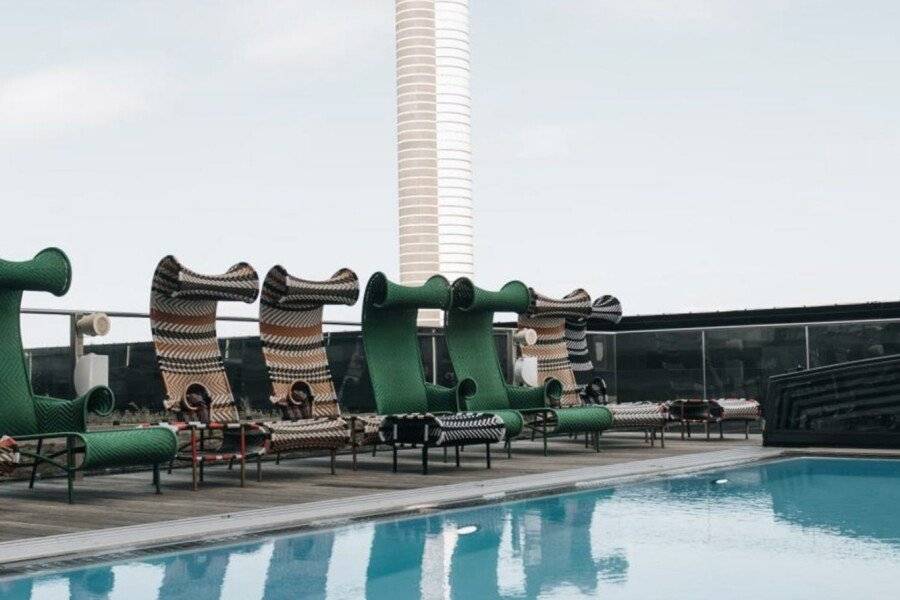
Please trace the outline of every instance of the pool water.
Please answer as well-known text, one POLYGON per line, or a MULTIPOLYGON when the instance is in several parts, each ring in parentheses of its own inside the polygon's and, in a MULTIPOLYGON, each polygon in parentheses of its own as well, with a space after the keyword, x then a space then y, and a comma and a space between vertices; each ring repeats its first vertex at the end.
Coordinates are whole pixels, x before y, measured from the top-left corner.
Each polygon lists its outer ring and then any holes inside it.
POLYGON ((760 598, 825 599, 893 597, 900 574, 900 460, 840 459, 787 459, 718 472, 439 513, 431 516, 350 525, 337 529, 171 555, 141 557, 123 562, 0 582, 0 598, 7 600, 106 599, 110 600, 360 598, 401 600, 406 599, 661 598, 722 599, 760 598))

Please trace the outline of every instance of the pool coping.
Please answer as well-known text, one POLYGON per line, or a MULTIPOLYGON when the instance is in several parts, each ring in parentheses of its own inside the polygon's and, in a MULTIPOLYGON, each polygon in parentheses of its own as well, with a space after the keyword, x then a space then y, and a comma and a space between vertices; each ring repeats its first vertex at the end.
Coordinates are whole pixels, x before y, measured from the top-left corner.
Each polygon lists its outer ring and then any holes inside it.
POLYGON ((637 481, 729 467, 801 453, 783 448, 743 447, 731 449, 696 453, 471 482, 375 493, 361 496, 304 503, 88 531, 22 539, 0 543, 0 578, 69 566, 113 559, 119 560, 137 554, 237 542, 244 538, 326 528, 356 521, 419 514, 440 510, 609 486, 637 481))

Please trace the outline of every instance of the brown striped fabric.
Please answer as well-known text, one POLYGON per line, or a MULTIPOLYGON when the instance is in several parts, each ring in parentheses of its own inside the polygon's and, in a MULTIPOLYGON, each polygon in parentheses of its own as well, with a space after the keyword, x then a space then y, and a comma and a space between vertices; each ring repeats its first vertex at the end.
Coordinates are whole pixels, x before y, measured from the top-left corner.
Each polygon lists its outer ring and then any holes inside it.
POLYGON ((531 290, 531 302, 528 313, 519 315, 518 327, 533 329, 537 334, 537 343, 530 346, 522 346, 521 351, 523 356, 537 358, 539 379, 544 382, 551 377, 559 380, 563 387, 563 394, 559 402, 559 407, 583 406, 583 402, 569 361, 565 335, 565 318, 583 317, 591 313, 591 298, 585 290, 577 289, 561 299, 552 299, 531 290))
POLYGON ((264 279, 259 316, 260 339, 271 385, 271 402, 279 405, 291 402, 291 390, 298 384, 305 384, 311 393, 312 399, 311 417, 339 417, 340 412, 327 357, 322 329, 323 308, 325 304, 355 304, 359 295, 359 283, 356 274, 348 269, 340 269, 329 280, 313 281, 292 277, 282 266, 274 266, 264 279))
POLYGON ((159 366, 167 394, 163 404, 169 410, 183 412, 190 418, 197 418, 185 397, 189 386, 201 385, 210 398, 209 421, 223 423, 239 421, 239 416, 225 371, 216 335, 216 314, 218 301, 231 301, 254 302, 259 292, 259 277, 250 265, 242 262, 233 266, 224 274, 215 276, 199 274, 186 268, 171 255, 163 258, 158 265, 153 278, 150 307, 152 333, 159 366))

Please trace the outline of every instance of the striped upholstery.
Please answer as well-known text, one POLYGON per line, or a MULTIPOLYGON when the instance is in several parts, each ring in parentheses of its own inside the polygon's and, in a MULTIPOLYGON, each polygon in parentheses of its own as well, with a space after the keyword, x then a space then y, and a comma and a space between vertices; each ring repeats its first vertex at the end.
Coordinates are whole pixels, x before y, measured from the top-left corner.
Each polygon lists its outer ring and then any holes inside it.
POLYGON ((312 404, 311 417, 340 417, 337 397, 329 368, 322 331, 323 305, 328 304, 354 305, 359 295, 359 283, 356 274, 348 269, 340 269, 330 279, 323 281, 309 281, 292 277, 282 266, 275 266, 269 272, 264 281, 259 314, 260 338, 272 388, 271 401, 276 404, 289 403, 292 386, 300 382, 307 384, 311 390, 312 404))
MULTIPOLYGON (((303 448, 337 448, 348 443, 349 431, 347 422, 342 418, 329 366, 322 330, 323 307, 327 304, 353 305, 359 297, 359 279, 351 269, 339 269, 329 280, 313 281, 292 277, 282 266, 277 265, 268 272, 263 284, 259 317, 260 337, 271 386, 271 403, 287 408, 293 403, 300 411, 286 411, 286 418, 301 412, 304 418, 287 422, 266 424, 278 433, 273 438, 272 449, 276 451, 303 448), (310 396, 310 405, 300 406, 290 393, 299 386, 310 396)), ((366 428, 366 420, 361 420, 361 444, 371 443, 376 439, 378 422, 366 428)))
POLYGON ((502 442, 506 432, 503 421, 500 417, 482 413, 462 412, 449 415, 434 415, 430 413, 412 413, 385 416, 381 426, 381 440, 386 443, 423 443, 424 429, 428 425, 428 441, 433 446, 458 445, 502 442))
POLYGON ((740 398, 723 398, 721 399, 710 400, 710 415, 715 421, 738 420, 756 420, 760 418, 761 414, 761 407, 759 401, 740 398))
POLYGON ((636 403, 609 404, 605 405, 613 414, 613 428, 635 428, 662 427, 668 420, 668 408, 664 403, 644 402, 634 402, 636 403))
POLYGON ((186 395, 189 387, 199 383, 211 397, 209 421, 222 423, 238 421, 239 417, 220 352, 216 332, 216 314, 218 301, 231 301, 254 302, 259 292, 258 275, 250 265, 242 262, 233 266, 224 274, 215 276, 203 275, 187 269, 171 255, 163 258, 158 265, 153 278, 150 307, 151 328, 159 366, 167 394, 164 404, 166 409, 185 413, 195 420, 197 407, 187 404, 186 395))
MULTIPOLYGON (((588 349, 586 331, 587 319, 580 317, 568 317, 565 324, 565 335, 569 358, 578 386, 582 390, 594 380, 594 369, 588 349)), ((622 306, 616 297, 609 295, 604 295, 593 302, 590 318, 602 320, 617 324, 622 318, 622 306)))
POLYGON ((0 475, 11 474, 16 468, 20 460, 20 456, 17 445, 14 439, 5 435, 0 438, 0 475))
POLYGON ((521 352, 523 356, 537 358, 539 378, 542 382, 554 377, 563 384, 563 392, 559 402, 559 408, 574 407, 583 405, 574 373, 569 363, 568 352, 565 336, 565 318, 583 318, 591 312, 590 297, 584 289, 577 289, 559 300, 548 298, 531 290, 531 301, 528 312, 520 315, 518 321, 518 327, 533 329, 537 334, 537 344, 530 346, 523 346, 521 352))

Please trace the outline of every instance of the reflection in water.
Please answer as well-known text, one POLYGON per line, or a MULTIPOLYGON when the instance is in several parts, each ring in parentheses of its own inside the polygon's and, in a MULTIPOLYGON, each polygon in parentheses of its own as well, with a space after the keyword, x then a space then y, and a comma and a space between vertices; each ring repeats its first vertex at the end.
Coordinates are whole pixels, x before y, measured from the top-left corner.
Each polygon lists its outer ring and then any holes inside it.
POLYGON ((0 598, 12 600, 74 600, 201 599, 275 600, 301 598, 441 599, 628 598, 660 597, 661 588, 675 597, 712 598, 734 581, 729 565, 753 564, 754 571, 767 574, 741 590, 729 587, 729 598, 802 597, 814 581, 817 598, 867 597, 896 583, 891 574, 900 571, 900 461, 792 460, 710 474, 524 501, 442 513, 418 518, 365 524, 234 547, 213 549, 0 583, 0 598), (670 578, 662 573, 687 573, 705 564, 704 577, 670 578), (713 486, 712 480, 724 477, 729 483, 713 486))
POLYGON ((802 527, 817 528, 848 537, 867 538, 889 543, 900 549, 900 488, 900 461, 891 460, 847 461, 806 460, 768 464, 763 471, 776 517, 802 527))
POLYGON ((324 599, 326 595, 326 587, 329 563, 331 559, 334 539, 334 532, 324 532, 318 535, 312 535, 276 540, 268 567, 263 598, 267 600, 291 600, 298 596, 298 587, 302 589, 307 599, 324 599))

